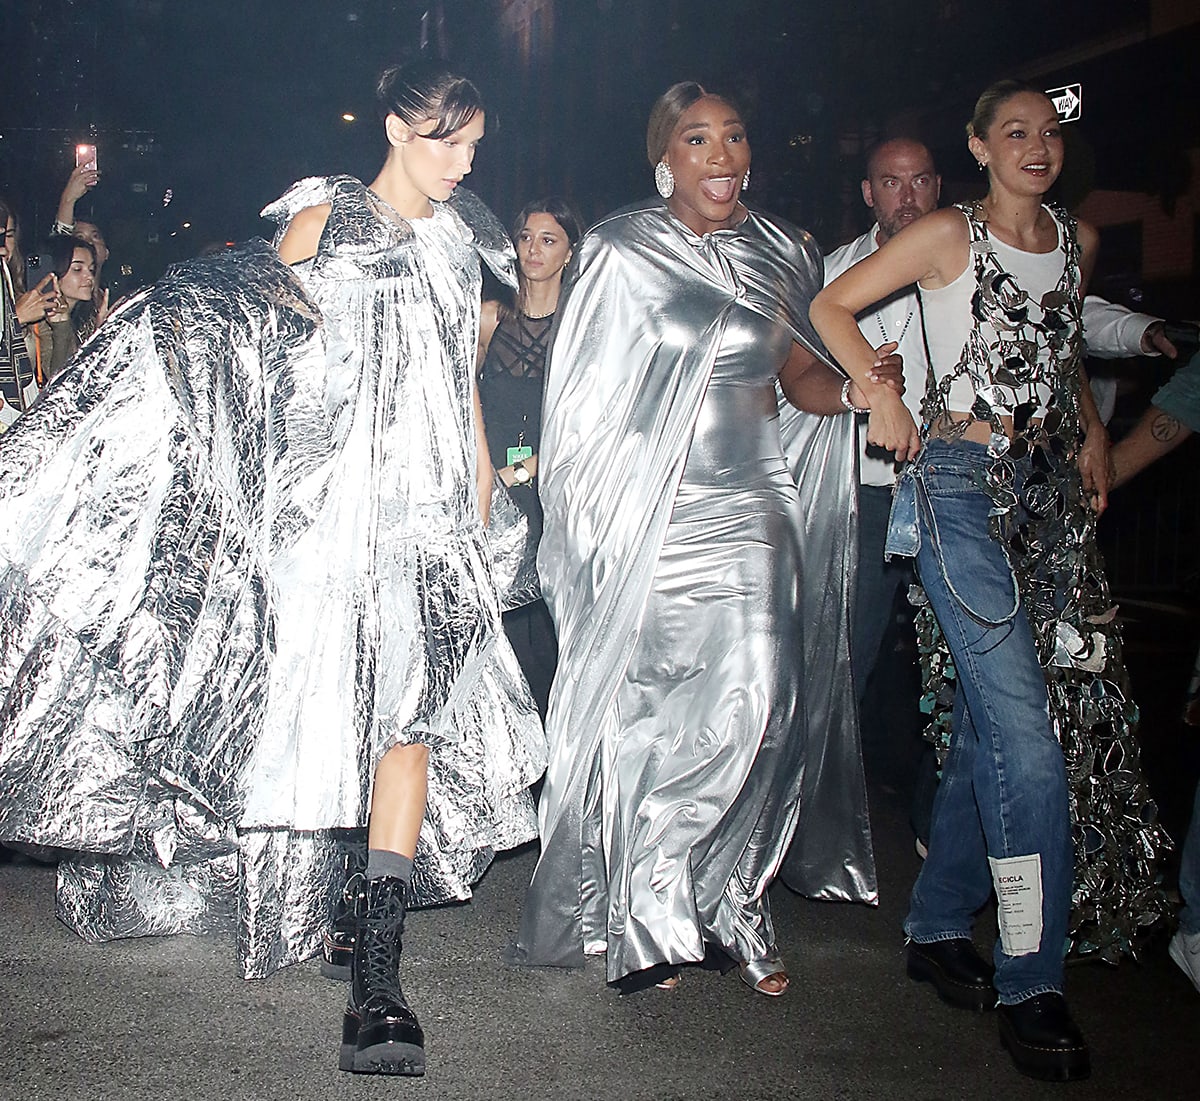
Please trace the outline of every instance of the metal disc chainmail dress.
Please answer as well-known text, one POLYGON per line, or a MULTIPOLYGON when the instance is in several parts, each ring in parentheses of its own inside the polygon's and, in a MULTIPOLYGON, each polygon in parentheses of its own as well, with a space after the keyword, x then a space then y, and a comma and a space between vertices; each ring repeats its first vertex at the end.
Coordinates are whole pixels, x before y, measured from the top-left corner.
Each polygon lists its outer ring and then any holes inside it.
POLYGON ((513 251, 495 217, 466 191, 422 221, 404 222, 355 179, 303 180, 267 211, 285 227, 298 210, 324 201, 333 205, 315 258, 290 270, 263 241, 180 266, 119 309, 0 447, 0 838, 72 849, 59 865, 59 915, 87 939, 217 930, 236 922, 241 971, 253 978, 314 954, 345 873, 338 842, 366 822, 375 764, 395 744, 419 740, 430 747, 429 800, 412 882, 417 905, 465 898, 496 852, 536 834, 530 787, 544 767, 544 740, 531 700, 501 631, 492 546, 478 517, 471 390, 483 259, 511 281, 513 251))
MULTIPOLYGON (((991 469, 982 488, 994 503, 991 535, 1004 543, 1045 672, 1051 720, 1065 757, 1075 850, 1073 905, 1069 929, 1070 953, 1115 962, 1123 952, 1136 955, 1136 933, 1170 911, 1156 866, 1170 846, 1140 769, 1136 727, 1139 711, 1129 696, 1119 627, 1096 539, 1097 517, 1088 504, 1078 467, 1081 331, 1079 268, 1074 219, 1055 207, 1066 261, 1059 286, 1035 303, 1002 266, 975 205, 961 205, 970 227, 976 289, 972 301, 972 328, 958 365, 937 384, 928 386, 923 407, 924 436, 954 437, 971 421, 949 422, 947 399, 954 379, 969 376, 977 397, 971 418, 991 423, 991 469), (1029 395, 1016 409, 996 409, 989 400, 995 381, 1029 395), (1012 458, 1028 455, 1034 468, 1021 502, 1014 496, 1012 458), (1053 391, 1044 416, 1037 420, 1034 384, 1041 382, 1053 391), (1010 441, 1000 420, 1001 411, 1013 415, 1014 431, 1010 441)), ((922 709, 932 717, 927 735, 943 756, 949 748, 956 673, 932 609, 924 604, 916 616, 923 681, 922 709)))

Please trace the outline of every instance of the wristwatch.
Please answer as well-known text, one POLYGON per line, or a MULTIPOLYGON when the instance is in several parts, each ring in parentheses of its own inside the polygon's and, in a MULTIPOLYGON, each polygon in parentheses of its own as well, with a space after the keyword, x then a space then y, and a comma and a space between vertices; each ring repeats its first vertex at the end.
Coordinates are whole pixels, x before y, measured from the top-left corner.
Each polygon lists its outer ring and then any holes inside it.
POLYGON ((513 486, 525 486, 530 484, 533 479, 533 474, 524 464, 524 460, 517 460, 513 465, 513 486))

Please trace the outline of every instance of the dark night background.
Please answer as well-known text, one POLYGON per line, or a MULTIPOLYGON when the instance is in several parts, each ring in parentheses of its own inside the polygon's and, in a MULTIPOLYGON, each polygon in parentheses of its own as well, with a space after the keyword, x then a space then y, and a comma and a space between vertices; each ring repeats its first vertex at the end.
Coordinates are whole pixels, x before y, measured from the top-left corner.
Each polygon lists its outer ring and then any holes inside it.
MULTIPOLYGON (((275 0, 11 0, 0 18, 0 187, 22 213, 24 250, 33 254, 49 227, 75 142, 95 134, 103 179, 78 212, 102 224, 113 250, 110 281, 121 263, 133 268, 122 289, 155 278, 168 263, 195 253, 205 244, 265 233, 256 212, 298 176, 345 171, 370 179, 385 151, 373 111, 372 80, 384 63, 422 50, 449 57, 480 84, 489 103, 489 133, 469 182, 507 221, 527 198, 549 191, 566 193, 590 219, 651 191, 643 148, 645 119, 656 94, 677 79, 694 78, 733 93, 746 109, 754 152, 753 201, 805 225, 827 249, 866 227, 858 186, 863 146, 882 134, 914 133, 935 148, 952 199, 978 188, 961 135, 975 96, 992 78, 1015 74, 1047 87, 1082 82, 1084 118, 1073 127, 1062 197, 1075 203, 1096 186, 1145 192, 1168 207, 1188 191, 1188 151, 1200 145, 1196 63, 1200 26, 1196 0, 1142 0, 1120 4, 911 0, 905 3, 790 0, 275 0)), ((1125 283, 1138 281, 1126 255, 1113 257, 1125 283)), ((1181 287, 1160 289, 1175 300, 1181 287)))
MULTIPOLYGON (((880 136, 916 136, 933 148, 944 178, 943 201, 977 197, 982 186, 962 130, 979 92, 992 80, 1011 75, 1045 88, 1082 84, 1083 118, 1067 126, 1067 162, 1057 195, 1071 208, 1107 195, 1101 254, 1092 288, 1112 299, 1169 318, 1200 318, 1195 262, 1200 246, 1200 0, 1140 0, 1109 5, 1077 0, 905 0, 332 0, 10 0, 0 8, 0 188, 21 215, 23 249, 34 256, 49 230, 77 140, 95 140, 103 179, 76 212, 102 225, 113 253, 104 277, 117 296, 156 278, 167 265, 211 245, 271 232, 257 212, 300 176, 344 172, 371 180, 386 152, 372 97, 375 76, 387 63, 422 53, 445 57, 478 82, 488 104, 488 132, 468 182, 507 223, 529 198, 565 193, 590 220, 653 191, 643 146, 647 115, 656 95, 676 80, 695 79, 733 96, 746 114, 754 154, 751 202, 810 229, 826 251, 863 231, 871 222, 860 196, 863 151, 880 136)), ((1110 572, 1119 592, 1200 592, 1200 506, 1192 486, 1198 446, 1192 441, 1141 479, 1104 521, 1110 572)), ((1113 436, 1131 424, 1172 367, 1165 359, 1125 364, 1113 436)))

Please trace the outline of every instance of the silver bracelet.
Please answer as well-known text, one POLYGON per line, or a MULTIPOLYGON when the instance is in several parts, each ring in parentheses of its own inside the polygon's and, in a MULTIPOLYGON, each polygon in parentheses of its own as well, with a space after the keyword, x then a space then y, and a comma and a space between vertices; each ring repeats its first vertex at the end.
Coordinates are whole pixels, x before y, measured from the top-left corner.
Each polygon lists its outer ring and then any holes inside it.
POLYGON ((55 219, 52 226, 52 235, 63 236, 73 236, 75 231, 75 223, 66 224, 60 220, 55 219))
POLYGON ((840 399, 842 404, 849 412, 857 414, 868 414, 871 409, 855 406, 851 400, 850 395, 850 390, 852 383, 851 379, 847 378, 843 384, 840 393, 840 399))

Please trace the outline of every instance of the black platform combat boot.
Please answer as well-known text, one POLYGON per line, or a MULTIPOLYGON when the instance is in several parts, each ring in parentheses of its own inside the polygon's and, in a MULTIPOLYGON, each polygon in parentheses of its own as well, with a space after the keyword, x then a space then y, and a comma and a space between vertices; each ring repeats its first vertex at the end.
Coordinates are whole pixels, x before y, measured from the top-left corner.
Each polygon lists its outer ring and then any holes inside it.
POLYGON ((330 925, 323 937, 320 969, 322 976, 341 981, 349 981, 351 977, 351 963, 354 947, 357 901, 366 884, 365 874, 368 856, 367 842, 364 838, 343 842, 345 881, 343 891, 334 908, 330 925))
POLYGON ((349 1002, 344 1017, 339 1067, 352 1072, 416 1076, 425 1074, 424 1032, 404 997, 398 974, 404 924, 406 884, 397 878, 385 877, 368 880, 358 900, 349 1002))

